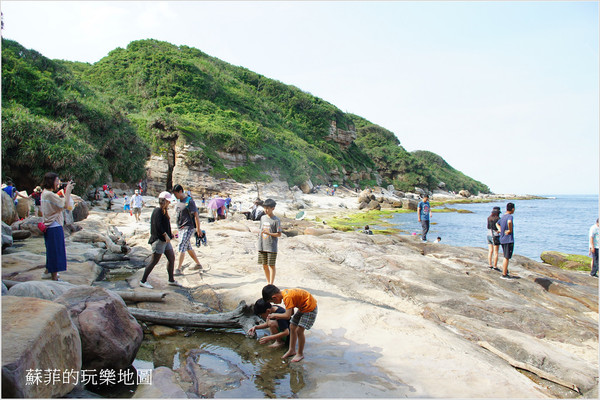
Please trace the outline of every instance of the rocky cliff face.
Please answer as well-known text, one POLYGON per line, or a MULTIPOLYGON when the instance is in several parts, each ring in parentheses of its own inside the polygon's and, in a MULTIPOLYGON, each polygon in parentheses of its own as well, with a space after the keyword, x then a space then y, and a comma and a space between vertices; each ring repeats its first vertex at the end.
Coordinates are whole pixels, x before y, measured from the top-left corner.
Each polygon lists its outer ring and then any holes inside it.
MULTIPOLYGON (((147 195, 158 195, 161 191, 169 190, 176 184, 182 185, 185 190, 189 190, 195 193, 217 193, 230 191, 239 186, 235 181, 229 179, 225 180, 214 178, 209 174, 212 169, 202 154, 202 148, 189 145, 178 146, 173 144, 166 157, 153 154, 146 164, 147 184, 147 195)), ((227 167, 232 168, 243 164, 239 154, 219 153, 224 160, 228 160, 227 167)))
POLYGON ((347 149, 357 137, 357 135, 355 127, 351 125, 348 130, 344 130, 337 128, 337 124, 336 121, 331 121, 331 124, 329 128, 329 133, 326 139, 331 140, 339 144, 342 149, 347 149))

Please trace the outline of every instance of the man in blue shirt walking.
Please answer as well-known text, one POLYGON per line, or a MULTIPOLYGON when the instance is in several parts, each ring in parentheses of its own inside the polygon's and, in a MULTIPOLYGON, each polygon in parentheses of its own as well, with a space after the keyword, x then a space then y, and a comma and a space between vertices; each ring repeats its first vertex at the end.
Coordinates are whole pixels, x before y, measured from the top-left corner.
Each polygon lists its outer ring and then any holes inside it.
POLYGON ((497 223, 496 225, 500 234, 500 243, 502 247, 504 256, 503 267, 503 273, 501 278, 505 279, 509 279, 511 278, 508 273, 508 267, 509 261, 512 256, 514 248, 514 233, 513 216, 515 209, 515 205, 511 202, 509 202, 506 207, 507 211, 497 223))

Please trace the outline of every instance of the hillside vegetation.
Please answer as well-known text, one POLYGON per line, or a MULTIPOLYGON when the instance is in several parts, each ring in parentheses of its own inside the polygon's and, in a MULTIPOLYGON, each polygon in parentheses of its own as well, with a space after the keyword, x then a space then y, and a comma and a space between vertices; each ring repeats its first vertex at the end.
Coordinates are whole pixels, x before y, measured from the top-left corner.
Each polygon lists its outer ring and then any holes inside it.
POLYGON ((270 179, 266 172, 276 171, 292 185, 304 182, 358 185, 375 184, 379 176, 382 184, 393 184, 400 190, 413 190, 415 186, 433 190, 442 179, 448 190, 468 189, 473 192, 490 192, 486 186, 463 175, 446 164, 432 164, 419 155, 407 152, 393 133, 358 116, 344 113, 335 106, 297 88, 265 77, 242 67, 233 66, 193 48, 152 40, 130 42, 126 49, 117 48, 95 64, 50 60, 33 50, 27 50, 14 41, 3 39, 2 44, 2 156, 3 178, 10 177, 20 186, 36 184, 45 171, 52 170, 74 178, 83 185, 102 183, 111 174, 114 179, 131 182, 144 176, 144 165, 151 153, 165 155, 173 145, 191 144, 202 149, 189 155, 197 162, 209 165, 213 176, 246 181, 270 179), (331 139, 332 122, 337 129, 355 134, 357 139, 343 147, 331 139), (244 165, 229 169, 217 152, 240 154, 247 160, 244 165), (362 178, 349 180, 353 172, 362 178))

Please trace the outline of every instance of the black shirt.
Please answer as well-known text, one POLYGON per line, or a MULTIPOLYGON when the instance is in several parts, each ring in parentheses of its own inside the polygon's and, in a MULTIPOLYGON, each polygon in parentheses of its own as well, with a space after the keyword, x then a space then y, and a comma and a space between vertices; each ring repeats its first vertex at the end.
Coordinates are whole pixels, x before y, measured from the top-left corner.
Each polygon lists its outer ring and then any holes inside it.
POLYGON ((166 241, 164 237, 164 233, 168 234, 169 238, 173 238, 171 231, 170 220, 168 216, 163 213, 161 208, 157 206, 154 210, 151 216, 151 235, 148 243, 151 244, 157 240, 166 241))

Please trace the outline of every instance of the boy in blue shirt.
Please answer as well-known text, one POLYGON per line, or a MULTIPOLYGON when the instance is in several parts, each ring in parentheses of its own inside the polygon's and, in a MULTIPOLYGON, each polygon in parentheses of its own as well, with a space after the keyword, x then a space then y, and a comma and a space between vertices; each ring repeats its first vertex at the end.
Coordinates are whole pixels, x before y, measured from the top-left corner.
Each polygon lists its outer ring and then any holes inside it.
POLYGON ((514 245, 514 235, 513 216, 515 208, 515 203, 509 202, 506 207, 506 212, 502 218, 497 222, 496 226, 500 234, 500 243, 502 247, 504 256, 503 267, 503 273, 501 278, 505 279, 509 279, 511 278, 508 273, 508 269, 509 261, 513 255, 514 245))
POLYGON ((429 230, 430 222, 430 215, 431 213, 429 201, 429 195, 425 194, 422 201, 418 203, 418 207, 417 212, 418 216, 418 220, 421 224, 422 228, 422 241, 426 241, 426 236, 429 230))
POLYGON ((268 347, 281 347, 289 344, 289 336, 290 332, 289 327, 290 323, 290 319, 280 319, 274 320, 267 317, 272 313, 276 313, 285 314, 285 309, 265 301, 261 298, 254 303, 254 313, 267 322, 251 327, 248 331, 248 335, 254 335, 257 328, 258 329, 264 329, 268 328, 271 334, 260 338, 258 343, 263 344, 273 340, 275 342, 268 347))

